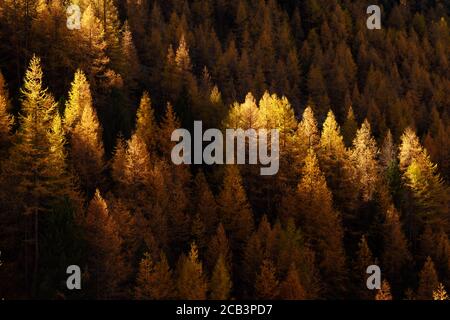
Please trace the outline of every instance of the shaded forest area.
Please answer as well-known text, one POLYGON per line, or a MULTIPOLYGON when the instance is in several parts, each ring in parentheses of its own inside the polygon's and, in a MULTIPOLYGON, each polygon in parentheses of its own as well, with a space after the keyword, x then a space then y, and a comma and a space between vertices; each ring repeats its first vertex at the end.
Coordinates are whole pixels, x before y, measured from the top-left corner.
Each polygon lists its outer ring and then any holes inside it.
POLYGON ((368 1, 341 0, 278 1, 274 0, 69 0, 2 0, 0 8, 0 298, 159 299, 445 299, 450 288, 449 161, 450 111, 450 1, 376 1, 383 6, 382 30, 366 29, 368 1), (175 166, 170 159, 172 130, 192 127, 194 120, 201 120, 207 128, 277 128, 280 133, 280 172, 274 176, 260 177, 258 166, 175 166), (66 267, 79 264, 83 272, 82 291, 66 290, 66 267), (379 264, 383 277, 382 290, 371 291, 366 288, 366 267, 379 264), (81 6, 81 30, 68 30, 66 8, 70 3, 81 6))

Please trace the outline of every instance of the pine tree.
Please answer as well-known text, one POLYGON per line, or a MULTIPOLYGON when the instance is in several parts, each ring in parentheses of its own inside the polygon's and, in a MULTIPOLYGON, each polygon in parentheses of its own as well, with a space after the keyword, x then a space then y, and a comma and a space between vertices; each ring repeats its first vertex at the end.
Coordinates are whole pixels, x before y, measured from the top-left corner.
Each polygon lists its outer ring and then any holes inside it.
POLYGON ((90 275, 90 281, 89 286, 96 298, 101 299, 118 298, 121 294, 120 289, 120 285, 126 276, 124 260, 121 252, 122 240, 119 235, 118 226, 110 213, 106 202, 102 197, 99 191, 97 190, 94 197, 90 202, 87 210, 84 222, 85 238, 89 245, 88 264, 88 271, 90 275))
POLYGON ((102 130, 95 111, 91 105, 87 104, 83 108, 80 120, 73 130, 71 141, 71 155, 75 171, 78 175, 81 183, 85 188, 91 192, 97 187, 102 178, 102 173, 105 165, 104 162, 104 153, 102 137, 102 130))
POLYGON ((149 253, 145 254, 139 265, 139 271, 137 277, 135 291, 135 298, 141 300, 160 300, 174 298, 174 285, 171 271, 164 253, 161 252, 160 259, 155 265, 149 253))
POLYGON ((311 242, 318 255, 318 263, 322 272, 322 277, 327 283, 327 289, 329 293, 337 294, 342 288, 342 281, 345 276, 345 264, 343 244, 343 233, 340 216, 333 208, 332 196, 327 186, 325 178, 320 170, 318 160, 312 147, 308 152, 303 169, 302 177, 297 189, 297 193, 299 201, 299 220, 307 237, 311 242))
POLYGON ((279 298, 285 300, 302 300, 306 299, 306 293, 300 281, 297 268, 296 268, 295 264, 292 264, 289 269, 285 280, 280 283, 280 287, 279 298))
POLYGON ((231 279, 228 271, 224 257, 221 254, 218 259, 211 278, 210 285, 210 291, 211 289, 210 298, 213 300, 228 300, 230 297, 230 293, 232 285, 231 279))
POLYGON ((206 298, 207 285, 203 274, 203 270, 201 262, 199 261, 198 254, 197 246, 193 243, 191 247, 190 253, 188 257, 182 256, 180 259, 177 272, 177 295, 179 299, 194 300, 205 300, 206 298))
POLYGON ((260 270, 256 278, 255 287, 255 294, 257 298, 263 300, 267 300, 276 299, 279 293, 279 283, 277 279, 276 272, 275 268, 271 260, 265 259, 260 267, 260 270))
POLYGON ((377 293, 375 297, 375 300, 392 300, 392 294, 391 296, 390 286, 387 280, 383 280, 381 288, 377 293))
POLYGON ((375 139, 372 137, 370 125, 366 119, 358 131, 357 131, 356 136, 353 142, 353 147, 350 153, 350 160, 354 169, 354 179, 361 197, 365 201, 372 200, 377 187, 377 184, 379 180, 379 165, 377 160, 378 150, 375 139))
POLYGON ((438 277, 435 270, 433 261, 428 257, 424 265, 424 266, 419 275, 419 286, 417 292, 417 300, 433 300, 433 292, 438 289, 439 286, 438 277))

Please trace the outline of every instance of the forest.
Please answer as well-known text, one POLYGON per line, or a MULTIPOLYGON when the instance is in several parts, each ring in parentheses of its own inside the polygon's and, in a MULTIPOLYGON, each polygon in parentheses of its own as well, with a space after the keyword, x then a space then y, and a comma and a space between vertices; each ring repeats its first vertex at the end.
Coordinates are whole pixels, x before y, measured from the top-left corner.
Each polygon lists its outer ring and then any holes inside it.
POLYGON ((450 219, 449 204, 450 160, 450 0, 284 0, 0 0, 0 299, 60 299, 217 300, 240 299, 284 300, 349 299, 374 300, 447 300, 450 287, 450 219), (176 165, 171 161, 172 133, 180 127, 193 131, 194 121, 202 121, 204 128, 278 129, 279 135, 279 171, 274 176, 260 176, 260 165, 176 165), (368 30, 366 7, 376 4, 382 8, 382 30, 368 30), (82 273, 82 290, 67 289, 67 266, 78 265, 82 273), (381 289, 368 290, 366 268, 372 264, 381 267, 381 289), (68 6, 80 7, 80 28, 67 28, 68 6))

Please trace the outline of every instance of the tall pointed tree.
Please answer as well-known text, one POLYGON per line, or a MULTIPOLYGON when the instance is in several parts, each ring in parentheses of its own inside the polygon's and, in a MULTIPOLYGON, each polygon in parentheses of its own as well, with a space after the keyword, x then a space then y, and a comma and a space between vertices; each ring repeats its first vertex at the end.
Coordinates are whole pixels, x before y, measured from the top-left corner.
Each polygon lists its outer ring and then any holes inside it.
POLYGON ((119 235, 118 225, 109 211, 107 203, 102 197, 99 191, 97 190, 94 197, 90 202, 87 210, 84 222, 85 236, 89 246, 88 263, 88 268, 91 275, 89 286, 92 293, 99 299, 107 299, 120 297, 123 293, 120 292, 120 285, 126 276, 124 260, 121 251, 122 240, 119 235))
POLYGON ((379 166, 377 156, 379 151, 375 140, 372 136, 369 121, 365 120, 360 129, 357 131, 350 154, 350 160, 354 169, 354 180, 358 189, 361 198, 365 201, 372 200, 379 180, 379 166))
POLYGON ((259 272, 256 278, 255 289, 255 293, 256 297, 263 300, 267 300, 274 299, 278 296, 279 292, 279 282, 277 278, 275 267, 271 261, 267 259, 265 259, 262 264, 259 272))
POLYGON ((8 147, 11 141, 11 131, 14 120, 11 114, 9 114, 9 110, 10 104, 9 97, 4 78, 0 71, 0 150, 4 151, 4 148, 8 147))
POLYGON ((292 264, 288 271, 286 278, 280 283, 280 287, 279 298, 286 300, 303 300, 306 298, 306 294, 305 290, 300 281, 298 271, 294 264, 292 264))
POLYGON ((419 286, 417 292, 416 298, 419 300, 433 300, 433 292, 438 289, 439 284, 438 277, 435 270, 433 261, 428 257, 420 273, 419 278, 419 286))
POLYGON ((67 131, 72 132, 76 125, 80 122, 83 112, 86 107, 92 108, 92 98, 90 88, 90 86, 84 73, 82 70, 78 69, 75 74, 73 82, 71 84, 71 88, 69 94, 69 98, 66 103, 64 114, 64 121, 65 127, 67 131))
POLYGON ((231 247, 234 249, 240 249, 249 237, 253 228, 253 214, 245 192, 240 174, 238 168, 235 166, 227 166, 225 173, 223 186, 217 200, 219 207, 219 218, 225 229, 229 234, 231 242, 231 247))
POLYGON ((155 120, 154 111, 152 107, 151 100, 148 92, 144 92, 140 101, 140 104, 137 112, 136 127, 136 133, 146 144, 149 151, 153 151, 156 143, 157 125, 155 120))
POLYGON ((149 254, 145 254, 139 265, 139 269, 137 279, 136 281, 135 294, 136 299, 143 300, 154 300, 169 299, 174 297, 174 286, 172 272, 165 256, 162 252, 159 261, 155 264, 149 254))
POLYGON ((205 300, 206 298, 207 285, 206 281, 204 277, 202 265, 198 257, 198 253, 197 246, 193 243, 191 246, 190 255, 187 257, 183 255, 180 259, 177 271, 177 295, 179 299, 194 300, 205 300))
POLYGON ((102 130, 96 113, 92 106, 93 105, 86 104, 82 112, 80 120, 73 130, 71 141, 71 155, 74 168, 80 179, 81 184, 91 192, 98 186, 102 179, 102 173, 105 165, 104 162, 104 151, 102 137, 102 130))
POLYGON ((224 257, 221 254, 218 259, 211 278, 210 285, 211 294, 210 292, 210 298, 214 300, 226 300, 230 298, 230 293, 232 285, 231 279, 228 271, 224 257))
POLYGON ((302 225, 306 235, 318 254, 318 261, 322 274, 322 278, 327 282, 326 286, 329 294, 335 294, 343 289, 343 281, 346 275, 343 242, 343 233, 341 221, 339 214, 334 210, 332 200, 332 195, 327 186, 325 178, 320 170, 318 160, 313 149, 310 148, 304 164, 302 177, 297 189, 297 193, 299 200, 299 215, 298 220, 302 225))

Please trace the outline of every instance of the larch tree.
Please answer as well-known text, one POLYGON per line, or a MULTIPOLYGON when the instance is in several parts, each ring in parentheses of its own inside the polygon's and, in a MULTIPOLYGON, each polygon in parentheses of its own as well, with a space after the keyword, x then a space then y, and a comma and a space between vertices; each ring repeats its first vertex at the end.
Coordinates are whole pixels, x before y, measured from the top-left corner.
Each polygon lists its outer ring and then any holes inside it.
POLYGON ((348 110, 347 116, 345 122, 344 122, 342 130, 344 141, 347 147, 350 147, 356 135, 356 133, 358 129, 358 124, 355 119, 355 117, 352 106, 350 106, 348 110))
POLYGON ((253 228, 253 214, 244 189, 241 176, 237 167, 235 166, 227 166, 224 179, 223 185, 217 200, 219 207, 219 218, 225 229, 229 234, 231 242, 231 247, 234 249, 241 249, 243 245, 250 235, 253 228))
POLYGON ((214 196, 210 189, 210 188, 203 172, 201 170, 195 178, 194 182, 192 211, 198 218, 199 222, 203 225, 204 229, 202 236, 204 239, 203 245, 199 244, 199 248, 204 248, 207 243, 207 238, 210 238, 214 233, 217 228, 219 222, 218 213, 218 207, 214 196))
POLYGON ((368 245, 367 241, 366 236, 363 235, 358 246, 359 247, 357 253, 356 260, 354 263, 355 283, 356 289, 355 293, 357 293, 358 298, 367 300, 373 298, 373 295, 371 291, 367 289, 366 281, 367 279, 367 275, 366 271, 368 266, 377 264, 376 258, 373 258, 372 253, 368 245))
POLYGON ((300 280, 297 267, 293 263, 289 269, 285 279, 280 283, 279 298, 285 300, 302 300, 306 299, 306 293, 304 288, 300 280))
POLYGON ((293 138, 292 144, 294 151, 296 155, 295 162, 295 170, 299 170, 303 167, 304 161, 308 153, 308 151, 311 147, 315 152, 318 149, 320 140, 320 134, 318 130, 317 122, 312 109, 309 105, 303 112, 302 120, 298 125, 296 133, 293 138))
POLYGON ((177 270, 177 279, 176 283, 177 291, 177 296, 179 299, 194 300, 206 300, 207 285, 201 262, 199 260, 197 246, 193 243, 188 257, 182 255, 180 258, 177 270))
POLYGON ((121 62, 120 69, 120 73, 123 78, 125 87, 132 93, 137 89, 137 87, 140 75, 140 64, 139 59, 136 48, 133 41, 133 36, 128 23, 127 20, 124 24, 120 43, 121 48, 120 53, 121 62))
POLYGON ((175 291, 172 272, 165 256, 161 251, 160 260, 155 264, 149 254, 145 254, 139 265, 139 269, 136 281, 135 292, 135 298, 141 300, 161 300, 174 298, 174 289, 175 291))
POLYGON ((205 260, 209 271, 212 272, 214 267, 217 263, 219 256, 222 256, 227 268, 231 271, 232 261, 230 245, 224 228, 221 223, 217 228, 216 234, 212 237, 208 244, 208 248, 207 248, 205 260))
POLYGON ((382 282, 381 289, 379 290, 377 290, 377 292, 375 296, 375 300, 381 300, 379 301, 388 300, 392 300, 392 298, 390 286, 388 281, 387 280, 383 280, 382 282))
POLYGON ((347 207, 351 201, 351 195, 354 190, 350 190, 352 183, 351 178, 351 171, 348 153, 344 143, 343 138, 340 132, 340 128, 336 121, 335 117, 332 111, 330 110, 324 123, 323 124, 320 140, 320 147, 318 151, 318 155, 321 167, 327 179, 327 183, 336 198, 336 203, 343 204, 347 207))
POLYGON ((369 123, 366 119, 358 131, 357 131, 356 136, 353 142, 353 146, 350 152, 350 158, 351 164, 354 169, 354 180, 358 189, 360 196, 365 202, 373 199, 379 180, 379 166, 377 158, 379 151, 376 142, 371 133, 371 128, 369 123))
POLYGON ((73 130, 71 138, 71 156, 74 168, 79 177, 81 183, 85 188, 91 192, 93 192, 102 179, 102 174, 105 166, 104 159, 104 151, 102 137, 102 130, 96 113, 92 105, 86 104, 82 111, 80 120, 73 130))
POLYGON ((166 108, 165 115, 161 122, 159 126, 157 135, 158 139, 157 141, 158 149, 162 158, 170 160, 170 157, 173 146, 177 143, 171 141, 171 136, 173 131, 181 127, 180 121, 175 113, 172 104, 168 103, 166 108))
POLYGON ((71 190, 68 185, 61 184, 65 178, 65 155, 63 150, 64 138, 61 128, 59 118, 55 118, 57 110, 57 105, 52 97, 43 85, 43 74, 39 57, 33 56, 25 75, 24 84, 21 90, 23 97, 19 121, 20 127, 16 137, 16 142, 12 148, 8 163, 5 167, 5 177, 13 188, 18 210, 30 218, 29 226, 33 226, 32 230, 27 230, 26 237, 32 234, 32 239, 27 239, 26 243, 31 240, 34 245, 33 290, 35 294, 39 264, 39 215, 48 211, 64 196, 70 194, 71 190))
POLYGON ((80 121, 85 107, 92 108, 93 103, 89 83, 83 71, 78 69, 75 74, 73 82, 71 84, 71 88, 69 92, 69 96, 65 106, 64 117, 64 122, 65 128, 70 134, 76 126, 80 121))
POLYGON ((83 224, 85 233, 85 238, 88 243, 89 250, 88 261, 88 271, 90 275, 89 287, 93 294, 99 299, 105 299, 116 298, 123 294, 120 291, 120 285, 126 276, 124 260, 121 252, 122 240, 119 234, 119 229, 109 210, 106 202, 102 197, 99 191, 97 190, 93 199, 90 201, 83 224))
POLYGON ((405 184, 412 193, 413 203, 415 211, 415 216, 419 218, 423 223, 445 228, 449 228, 448 214, 449 210, 448 205, 449 193, 448 189, 437 170, 437 166, 433 164, 428 154, 427 150, 422 147, 417 136, 412 129, 407 128, 401 138, 401 142, 399 155, 400 167, 402 171, 405 184))
POLYGON ((151 100, 148 92, 144 92, 140 101, 139 107, 137 111, 136 126, 136 133, 147 146, 150 153, 153 153, 155 147, 157 131, 157 125, 155 119, 154 111, 152 107, 151 100))
POLYGON ((95 0, 91 2, 95 9, 95 14, 98 20, 101 24, 103 28, 106 42, 107 46, 107 55, 111 58, 111 62, 114 69, 116 69, 120 64, 120 22, 118 10, 115 4, 115 0, 95 0))
POLYGON ((447 293, 443 284, 441 283, 440 282, 436 290, 433 291, 433 300, 449 300, 449 297, 447 293))
POLYGON ((222 255, 220 255, 215 266, 211 277, 210 284, 210 298, 213 300, 227 300, 230 298, 230 294, 232 286, 231 278, 224 258, 222 255))
POLYGON ((10 106, 9 96, 4 78, 0 71, 0 150, 2 150, 1 154, 9 145, 11 141, 12 132, 11 131, 14 120, 13 116, 9 114, 9 110, 10 106))
POLYGON ((90 83, 94 88, 98 88, 104 86, 104 80, 110 61, 107 52, 107 44, 105 38, 105 33, 104 28, 100 20, 95 16, 95 12, 92 4, 89 4, 83 13, 81 21, 81 36, 82 42, 80 46, 85 59, 82 64, 82 68, 86 73, 90 83))
POLYGON ((397 286, 402 283, 404 276, 403 276, 408 270, 412 258, 408 249, 408 244, 402 229, 399 215, 395 208, 392 206, 386 211, 385 221, 383 225, 383 252, 381 256, 381 260, 386 277, 390 280, 391 284, 397 286))
POLYGON ((439 285, 438 277, 434 267, 434 263, 430 257, 428 257, 419 275, 419 286, 417 290, 416 298, 419 300, 433 300, 433 292, 438 289, 439 285))
POLYGON ((275 267, 273 263, 270 259, 264 259, 261 266, 259 271, 256 277, 255 288, 255 294, 257 298, 263 300, 267 300, 276 299, 279 294, 279 282, 277 278, 276 271, 275 267))
POLYGON ((343 286, 342 282, 346 276, 345 255, 343 245, 343 233, 340 215, 333 209, 332 195, 327 186, 325 178, 319 167, 319 163, 314 150, 310 148, 304 162, 302 177, 297 189, 297 194, 299 201, 298 207, 299 213, 297 220, 303 227, 304 232, 318 254, 318 263, 328 291, 336 294, 343 286))

